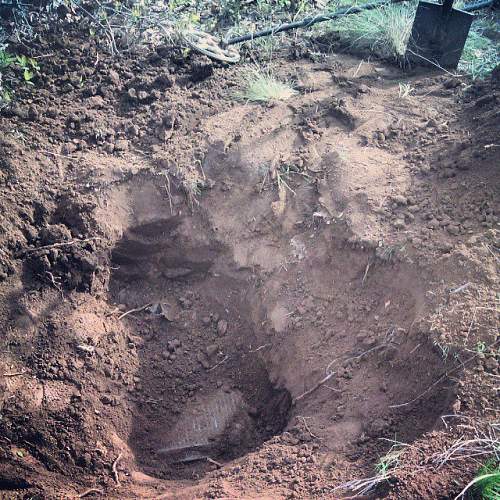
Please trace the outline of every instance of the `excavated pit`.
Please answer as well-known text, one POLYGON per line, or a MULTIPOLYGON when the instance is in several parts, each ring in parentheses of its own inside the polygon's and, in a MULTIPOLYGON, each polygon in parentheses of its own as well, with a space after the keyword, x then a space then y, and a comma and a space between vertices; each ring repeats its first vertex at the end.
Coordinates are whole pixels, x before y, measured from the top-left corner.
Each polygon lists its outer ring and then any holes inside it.
MULTIPOLYGON (((226 462, 255 450, 271 437, 285 432, 293 440, 310 440, 312 434, 322 436, 324 444, 332 451, 355 455, 382 436, 411 441, 434 427, 452 401, 452 391, 441 383, 424 392, 446 368, 433 346, 410 331, 423 306, 417 274, 405 265, 373 264, 369 280, 360 287, 367 264, 364 252, 320 239, 309 246, 307 231, 289 240, 287 244, 297 263, 296 269, 274 274, 262 267, 241 260, 241 241, 236 246, 225 244, 216 229, 201 214, 164 217, 160 198, 153 205, 144 202, 145 197, 155 199, 158 188, 147 182, 134 187, 127 195, 134 200, 133 223, 124 229, 112 252, 111 301, 128 312, 129 343, 138 349, 139 366, 129 398, 133 417, 128 441, 139 467, 147 474, 166 479, 196 479, 212 468, 213 461, 226 462), (334 371, 330 382, 310 392, 326 374, 334 371), (403 404, 424 391, 416 404, 403 404), (296 423, 308 421, 307 432, 296 423)), ((280 258, 286 246, 274 246, 273 258, 280 258)))

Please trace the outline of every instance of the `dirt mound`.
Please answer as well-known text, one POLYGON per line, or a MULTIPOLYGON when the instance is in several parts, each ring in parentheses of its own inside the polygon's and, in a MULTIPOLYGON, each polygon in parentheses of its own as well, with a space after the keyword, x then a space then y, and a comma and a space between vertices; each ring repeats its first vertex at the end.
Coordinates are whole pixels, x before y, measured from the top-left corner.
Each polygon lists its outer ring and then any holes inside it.
MULTIPOLYGON (((438 448, 456 438, 440 417, 458 412, 487 421, 495 396, 487 375, 499 373, 494 353, 496 302, 489 290, 497 284, 498 173, 495 168, 498 116, 495 87, 464 92, 461 81, 415 74, 409 80, 416 92, 408 97, 398 96, 399 81, 409 78, 396 69, 335 54, 321 63, 285 63, 278 71, 297 80, 301 92, 287 102, 262 106, 232 102, 230 95, 238 70, 217 68, 202 59, 189 62, 174 58, 165 66, 159 56, 118 66, 88 59, 87 48, 73 44, 76 65, 71 75, 56 70, 60 54, 48 65, 46 86, 32 100, 31 122, 13 108, 0 121, 3 130, 2 213, 7 214, 0 241, 2 346, 0 487, 21 498, 25 494, 59 498, 86 493, 115 498, 337 498, 340 484, 355 477, 373 476, 373 468, 396 443, 408 450, 408 463, 424 467, 438 448), (78 73, 92 69, 94 78, 76 86, 78 73), (59 99, 50 90, 61 83, 67 93, 59 99), (422 443, 428 443, 426 459, 418 458, 422 443)), ((475 467, 425 469, 426 484, 405 472, 403 455, 398 455, 401 465, 391 478, 395 494, 402 498, 432 498, 436 490, 457 494, 475 467)))

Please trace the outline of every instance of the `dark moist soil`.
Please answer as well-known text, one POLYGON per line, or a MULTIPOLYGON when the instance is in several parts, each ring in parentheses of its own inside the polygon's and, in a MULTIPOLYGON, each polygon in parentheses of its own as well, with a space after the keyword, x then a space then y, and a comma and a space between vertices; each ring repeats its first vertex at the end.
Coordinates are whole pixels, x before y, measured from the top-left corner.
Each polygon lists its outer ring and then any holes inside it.
POLYGON ((180 52, 164 47, 129 58, 109 59, 82 35, 52 34, 24 50, 33 55, 48 54, 33 88, 19 88, 14 103, 0 115, 0 320, 2 327, 0 366, 0 488, 6 498, 98 498, 337 498, 354 494, 337 488, 348 480, 374 476, 374 466, 395 442, 406 444, 396 472, 371 496, 404 499, 454 498, 473 476, 479 463, 460 459, 436 468, 436 455, 460 437, 468 437, 495 419, 495 378, 498 374, 498 143, 500 123, 498 75, 479 83, 417 70, 411 75, 383 62, 368 63, 344 54, 325 55, 323 61, 281 59, 273 64, 277 75, 297 82, 298 95, 285 102, 256 105, 233 100, 244 66, 225 68, 193 53, 184 59, 180 52), (409 82, 415 90, 408 98, 398 97, 399 81, 409 82))

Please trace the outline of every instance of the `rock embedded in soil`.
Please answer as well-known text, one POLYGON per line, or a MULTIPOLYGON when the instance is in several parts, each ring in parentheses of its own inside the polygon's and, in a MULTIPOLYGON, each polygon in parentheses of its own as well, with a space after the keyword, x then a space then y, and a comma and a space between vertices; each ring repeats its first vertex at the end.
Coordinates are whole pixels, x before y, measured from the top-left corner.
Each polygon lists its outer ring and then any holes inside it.
POLYGON ((77 145, 71 142, 63 145, 62 150, 61 149, 62 154, 67 155, 74 153, 76 150, 77 152, 77 145))
POLYGON ((125 139, 118 139, 114 144, 114 150, 119 152, 123 152, 128 150, 129 148, 129 142, 125 139))
POLYGON ((211 358, 215 355, 216 355, 218 350, 218 346, 215 344, 210 344, 206 349, 206 353, 209 358, 211 358))
POLYGON ((120 77, 118 73, 114 70, 113 69, 109 70, 108 76, 110 81, 113 85, 118 86, 120 85, 120 77))
POLYGON ((401 206, 405 206, 408 204, 408 200, 405 196, 401 195, 394 195, 393 194, 392 199, 396 204, 397 205, 401 206))
POLYGON ((228 329, 228 322, 225 320, 222 319, 218 321, 217 326, 217 330, 218 334, 222 336, 226 334, 228 329))
POLYGON ((135 88, 132 87, 128 89, 127 94, 128 98, 133 101, 135 101, 136 100, 138 96, 137 97, 137 92, 135 88))

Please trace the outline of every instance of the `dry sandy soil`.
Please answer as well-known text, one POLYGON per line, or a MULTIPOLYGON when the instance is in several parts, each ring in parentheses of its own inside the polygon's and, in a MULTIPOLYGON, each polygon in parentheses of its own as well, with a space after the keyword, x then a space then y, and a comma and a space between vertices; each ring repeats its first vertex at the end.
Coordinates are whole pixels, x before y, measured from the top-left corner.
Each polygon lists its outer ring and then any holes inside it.
POLYGON ((449 459, 439 467, 439 455, 461 437, 470 436, 498 420, 498 240, 500 97, 498 76, 479 84, 422 70, 407 74, 392 66, 340 54, 326 55, 322 61, 284 58, 275 60, 276 73, 295 82, 299 93, 288 101, 263 105, 238 102, 234 97, 242 67, 221 68, 194 54, 186 59, 166 47, 134 60, 109 60, 84 39, 53 37, 31 49, 32 54, 44 55, 41 79, 0 116, 0 491, 1 498, 330 498, 452 499, 475 474, 480 460, 449 459), (347 481, 375 475, 375 465, 396 442, 405 443, 391 478, 365 497, 337 488, 347 481), (405 81, 416 90, 407 97, 399 97, 399 83, 405 81))

